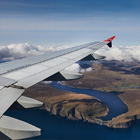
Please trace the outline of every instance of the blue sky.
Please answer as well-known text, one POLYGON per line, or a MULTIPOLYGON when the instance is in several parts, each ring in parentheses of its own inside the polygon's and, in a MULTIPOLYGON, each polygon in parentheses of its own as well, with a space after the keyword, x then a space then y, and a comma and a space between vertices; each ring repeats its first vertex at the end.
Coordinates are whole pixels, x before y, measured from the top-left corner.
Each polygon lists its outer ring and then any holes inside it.
POLYGON ((140 15, 139 17, 140 9, 140 0, 0 0, 0 45, 4 45, 14 43, 27 43, 35 45, 53 45, 57 46, 64 45, 75 45, 95 41, 103 40, 114 35, 118 36, 114 41, 115 45, 124 46, 140 45, 140 15))

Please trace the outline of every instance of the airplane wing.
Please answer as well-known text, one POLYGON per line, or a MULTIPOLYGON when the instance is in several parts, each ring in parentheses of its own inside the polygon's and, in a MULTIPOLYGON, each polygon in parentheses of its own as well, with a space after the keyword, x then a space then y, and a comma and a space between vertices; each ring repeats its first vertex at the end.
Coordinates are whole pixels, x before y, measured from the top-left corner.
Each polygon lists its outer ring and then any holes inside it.
POLYGON ((24 122, 4 115, 5 112, 12 106, 13 106, 17 109, 18 108, 29 108, 38 107, 43 105, 43 103, 27 97, 22 96, 22 93, 28 88, 32 86, 41 81, 46 80, 56 81, 69 80, 81 78, 84 76, 80 74, 68 71, 64 70, 64 69, 78 61, 83 60, 95 60, 104 58, 104 56, 100 56, 94 53, 94 52, 102 47, 102 46, 107 45, 112 48, 112 40, 116 37, 114 36, 110 38, 101 42, 93 42, 86 44, 54 52, 50 52, 42 55, 37 56, 33 56, 4 63, 0 64, 0 131, 12 139, 20 139, 27 138, 40 135, 42 131, 38 128, 24 122))

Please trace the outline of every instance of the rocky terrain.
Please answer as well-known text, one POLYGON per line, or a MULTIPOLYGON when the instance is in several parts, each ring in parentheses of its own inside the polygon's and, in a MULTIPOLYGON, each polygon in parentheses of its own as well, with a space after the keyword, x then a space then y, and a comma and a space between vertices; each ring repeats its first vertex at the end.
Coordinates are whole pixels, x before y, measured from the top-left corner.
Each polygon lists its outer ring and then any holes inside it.
POLYGON ((112 62, 103 62, 99 63, 95 63, 92 65, 93 71, 85 73, 84 74, 84 78, 79 80, 79 82, 75 81, 71 81, 65 82, 66 85, 74 87, 85 88, 92 88, 101 91, 112 92, 116 93, 127 106, 128 108, 128 112, 119 116, 118 116, 107 122, 104 122, 100 120, 100 124, 110 126, 108 127, 121 128, 125 128, 130 127, 134 119, 140 119, 140 64, 135 62, 136 63, 130 63, 112 62))
POLYGON ((27 90, 24 94, 26 95, 44 102, 44 107, 41 108, 51 112, 51 113, 55 115, 59 115, 63 117, 67 117, 68 119, 81 120, 106 126, 116 128, 125 128, 130 127, 134 119, 140 119, 140 77, 139 73, 140 71, 140 67, 138 63, 132 63, 108 62, 101 61, 98 63, 93 63, 92 68, 93 70, 89 72, 85 72, 84 75, 85 75, 83 79, 71 81, 64 82, 63 84, 74 87, 95 89, 102 91, 113 92, 118 95, 121 99, 128 107, 128 112, 116 117, 109 121, 104 121, 98 118, 104 116, 106 116, 109 110, 105 104, 104 104, 96 98, 86 95, 63 91, 55 89, 44 84, 40 83, 27 90))
POLYGON ((97 117, 99 117, 106 116, 109 110, 108 110, 107 106, 98 100, 97 98, 89 96, 84 94, 80 94, 69 92, 67 92, 55 89, 47 85, 39 83, 31 88, 30 88, 23 94, 29 97, 31 97, 43 102, 44 102, 44 106, 41 108, 50 112, 55 115, 58 115, 63 117, 67 117, 68 119, 79 120, 86 120, 84 121, 92 120, 97 117))

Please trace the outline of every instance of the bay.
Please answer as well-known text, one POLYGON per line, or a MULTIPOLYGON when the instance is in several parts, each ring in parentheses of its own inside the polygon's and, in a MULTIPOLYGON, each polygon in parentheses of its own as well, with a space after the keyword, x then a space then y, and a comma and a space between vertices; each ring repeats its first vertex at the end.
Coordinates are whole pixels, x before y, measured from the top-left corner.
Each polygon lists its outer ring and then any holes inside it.
POLYGON ((106 121, 110 120, 115 117, 127 112, 128 110, 127 106, 123 103, 123 102, 116 94, 116 92, 104 92, 91 89, 85 89, 79 88, 75 88, 63 85, 57 82, 53 82, 49 84, 51 87, 56 88, 60 90, 73 92, 76 93, 81 93, 89 95, 97 98, 109 108, 109 111, 107 116, 103 117, 102 116, 102 120, 106 121))

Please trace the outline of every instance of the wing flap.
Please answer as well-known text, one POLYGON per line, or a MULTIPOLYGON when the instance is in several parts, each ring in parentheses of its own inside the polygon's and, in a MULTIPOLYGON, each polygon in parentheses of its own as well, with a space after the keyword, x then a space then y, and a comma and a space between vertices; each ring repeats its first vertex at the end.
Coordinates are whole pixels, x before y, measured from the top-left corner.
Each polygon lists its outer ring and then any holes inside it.
POLYGON ((41 135, 41 130, 38 128, 32 125, 14 118, 3 115, 0 120, 0 131, 11 139, 17 140, 22 139, 33 137, 41 135))
POLYGON ((10 87, 8 88, 3 88, 0 92, 0 118, 8 109, 21 95, 24 91, 24 89, 18 89, 10 87))
POLYGON ((12 79, 1 76, 0 77, 0 86, 8 86, 17 82, 17 81, 12 79))

